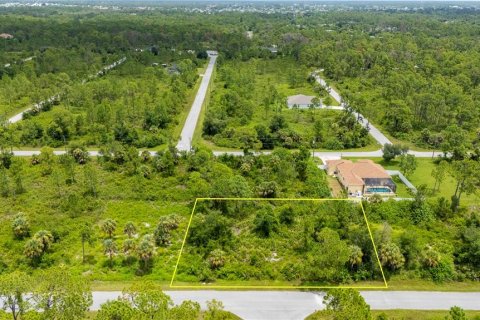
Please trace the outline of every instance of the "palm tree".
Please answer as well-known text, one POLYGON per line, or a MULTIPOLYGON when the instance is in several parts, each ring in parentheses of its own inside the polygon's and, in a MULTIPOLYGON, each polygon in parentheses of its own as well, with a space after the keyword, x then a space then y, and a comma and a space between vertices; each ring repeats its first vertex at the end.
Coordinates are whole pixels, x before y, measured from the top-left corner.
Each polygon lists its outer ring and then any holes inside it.
POLYGON ((136 232, 136 228, 133 222, 129 221, 125 226, 124 228, 124 232, 129 238, 133 237, 133 236, 136 232))
POLYGON ((113 257, 117 252, 117 250, 116 243, 111 239, 106 239, 103 244, 104 246, 104 252, 107 257, 109 257, 110 263, 111 266, 113 257))
POLYGON ((356 266, 358 266, 362 263, 363 253, 360 247, 359 247, 355 245, 352 245, 348 248, 350 248, 350 253, 349 262, 352 269, 356 266))
POLYGON ((152 235, 145 235, 142 239, 137 247, 137 254, 142 263, 142 268, 146 268, 153 257, 155 252, 155 245, 154 240, 152 235))
POLYGON ((43 247, 43 251, 46 252, 50 247, 54 240, 54 238, 50 231, 44 230, 40 230, 34 235, 34 239, 36 239, 40 241, 42 243, 43 247))
POLYGON ((21 213, 20 213, 15 216, 15 217, 12 223, 12 227, 14 235, 18 238, 21 239, 29 235, 30 229, 29 223, 25 216, 21 213))
POLYGON ((25 243, 24 249, 24 253, 26 257, 31 259, 33 261, 39 259, 43 255, 44 251, 43 243, 39 239, 33 238, 29 240, 25 243))
POLYGON ((422 258, 424 266, 428 268, 433 268, 437 267, 440 262, 441 258, 440 254, 432 247, 431 246, 427 246, 422 253, 422 258))
POLYGON ((109 219, 107 219, 102 223, 101 228, 105 234, 107 234, 109 238, 112 238, 113 233, 115 232, 116 228, 117 225, 115 220, 109 219))
POLYGON ((91 224, 86 223, 82 228, 80 232, 80 236, 82 244, 82 262, 85 262, 85 244, 86 242, 90 244, 94 243, 93 242, 93 231, 90 225, 91 224))
POLYGON ((135 251, 135 243, 133 239, 125 239, 123 243, 123 251, 124 255, 128 257, 131 253, 135 251))
POLYGON ((217 269, 222 267, 225 263, 225 252, 219 249, 214 249, 210 254, 208 258, 208 261, 211 269, 217 269))

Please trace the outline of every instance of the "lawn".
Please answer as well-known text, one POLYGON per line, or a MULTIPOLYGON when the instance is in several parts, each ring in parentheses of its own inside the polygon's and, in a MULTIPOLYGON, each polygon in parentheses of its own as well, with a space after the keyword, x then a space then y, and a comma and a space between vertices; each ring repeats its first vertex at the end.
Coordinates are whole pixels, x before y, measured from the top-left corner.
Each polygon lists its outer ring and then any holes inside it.
MULTIPOLYGON (((386 314, 389 320, 415 320, 419 319, 428 320, 445 320, 449 313, 449 311, 443 310, 372 310, 372 316, 376 317, 382 314, 386 314)), ((480 311, 468 311, 468 310, 464 312, 468 319, 475 317, 480 317, 480 311)))

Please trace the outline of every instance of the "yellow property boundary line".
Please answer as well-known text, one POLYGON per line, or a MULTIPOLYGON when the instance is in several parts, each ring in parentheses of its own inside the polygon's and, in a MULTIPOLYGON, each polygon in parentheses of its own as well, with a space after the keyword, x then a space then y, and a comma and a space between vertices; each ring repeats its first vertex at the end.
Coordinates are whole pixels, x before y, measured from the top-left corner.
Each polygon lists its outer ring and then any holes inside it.
POLYGON ((174 270, 169 287, 171 288, 194 289, 291 289, 295 290, 308 289, 388 289, 388 285, 384 273, 373 237, 363 205, 361 200, 353 199, 329 199, 307 198, 196 198, 189 220, 174 270), (374 250, 377 261, 383 278, 384 286, 299 286, 289 285, 279 286, 271 285, 273 286, 245 285, 193 285, 174 285, 173 283, 176 276, 179 263, 181 258, 193 217, 198 201, 204 201, 206 200, 244 201, 313 201, 317 202, 338 201, 347 201, 360 203, 360 205, 368 231, 374 250))

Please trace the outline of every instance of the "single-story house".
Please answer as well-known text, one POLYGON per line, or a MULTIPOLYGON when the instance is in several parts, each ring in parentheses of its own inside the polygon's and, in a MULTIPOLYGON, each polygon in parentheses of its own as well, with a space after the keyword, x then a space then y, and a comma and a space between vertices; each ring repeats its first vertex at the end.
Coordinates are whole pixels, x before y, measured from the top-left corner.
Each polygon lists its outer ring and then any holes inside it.
POLYGON ((350 196, 366 196, 375 194, 388 195, 394 195, 396 191, 396 185, 393 181, 390 176, 382 166, 373 162, 372 160, 358 160, 356 163, 349 160, 337 159, 339 160, 326 160, 326 170, 329 175, 335 175, 341 184, 350 196))
POLYGON ((292 108, 296 105, 299 108, 308 108, 311 104, 312 106, 312 99, 316 97, 312 96, 309 96, 301 94, 297 95, 295 95, 287 97, 287 102, 288 108, 292 108))

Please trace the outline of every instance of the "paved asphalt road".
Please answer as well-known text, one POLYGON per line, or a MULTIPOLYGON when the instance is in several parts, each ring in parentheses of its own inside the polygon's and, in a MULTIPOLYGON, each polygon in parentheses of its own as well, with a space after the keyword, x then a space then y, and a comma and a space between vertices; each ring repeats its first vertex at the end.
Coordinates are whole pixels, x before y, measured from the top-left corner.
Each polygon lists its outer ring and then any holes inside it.
POLYGON ((196 126, 199 118, 202 106, 206 96, 209 84, 213 71, 217 57, 217 53, 213 51, 208 51, 210 59, 208 65, 193 103, 181 133, 181 138, 177 145, 177 149, 180 151, 191 151, 191 145, 196 126))
MULTIPOLYGON (((321 158, 323 157, 328 158, 353 157, 364 157, 368 158, 375 157, 382 157, 382 153, 381 149, 376 151, 364 152, 339 152, 335 151, 329 152, 314 152, 314 156, 321 158)), ((35 154, 40 154, 40 150, 13 150, 13 155, 18 156, 29 157, 35 154)), ((236 156, 240 156, 244 154, 243 151, 213 151, 213 154, 216 156, 227 154, 236 156)), ((432 152, 427 152, 409 151, 409 154, 413 154, 418 158, 432 158, 432 152)), ((89 156, 95 157, 99 155, 99 151, 89 151, 89 156)), ((259 152, 255 152, 254 155, 265 154, 270 154, 272 151, 263 151, 259 152)), ((56 155, 61 155, 65 153, 65 151, 60 151, 58 150, 53 152, 56 155)), ((157 153, 151 150, 150 154, 154 155, 157 153)), ((436 151, 435 156, 441 155, 440 153, 436 151)))
MULTIPOLYGON (((294 320, 303 319, 312 312, 323 309, 323 292, 275 291, 229 291, 200 290, 196 291, 167 291, 166 293, 171 296, 174 303, 178 304, 185 300, 191 300, 199 302, 202 308, 206 308, 206 301, 214 299, 222 301, 226 310, 230 311, 247 320, 294 320)), ((365 291, 360 292, 373 310, 401 309, 442 310, 447 310, 456 305, 468 310, 480 310, 480 292, 465 293, 455 292, 430 292, 408 291, 365 291)), ((119 296, 121 292, 94 292, 92 310, 97 310, 101 304, 108 300, 114 299, 119 296)))
MULTIPOLYGON (((329 158, 354 157, 363 157, 367 158, 376 157, 382 157, 383 153, 381 149, 375 151, 357 152, 348 152, 334 151, 318 152, 314 152, 314 156, 320 158, 324 157, 329 158)), ((414 155, 418 158, 432 158, 432 152, 409 151, 408 153, 414 155)), ((243 151, 213 151, 214 155, 217 156, 224 154, 227 154, 237 156, 244 155, 243 151)), ((263 151, 259 152, 254 152, 255 155, 262 154, 270 154, 272 151, 263 151)), ((435 152, 433 156, 437 156, 441 154, 440 152, 435 152)))

